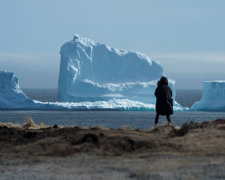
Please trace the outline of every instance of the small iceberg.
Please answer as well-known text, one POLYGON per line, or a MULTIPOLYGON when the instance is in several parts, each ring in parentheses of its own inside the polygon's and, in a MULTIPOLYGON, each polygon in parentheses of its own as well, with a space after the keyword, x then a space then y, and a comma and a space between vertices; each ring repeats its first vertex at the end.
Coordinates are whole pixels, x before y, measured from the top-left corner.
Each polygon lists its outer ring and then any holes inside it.
POLYGON ((218 81, 204 81, 203 84, 203 95, 200 101, 194 103, 190 109, 190 110, 194 110, 201 111, 199 110, 206 111, 225 111, 225 81, 221 80, 216 80, 218 81))

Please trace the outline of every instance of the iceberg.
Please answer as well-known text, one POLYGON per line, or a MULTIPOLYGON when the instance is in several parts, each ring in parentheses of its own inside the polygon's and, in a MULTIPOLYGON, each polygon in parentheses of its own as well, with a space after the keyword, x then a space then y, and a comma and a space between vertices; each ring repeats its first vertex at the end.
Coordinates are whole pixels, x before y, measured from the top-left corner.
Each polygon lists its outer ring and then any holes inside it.
MULTIPOLYGON (((154 93, 157 81, 164 75, 162 66, 157 62, 152 60, 148 57, 138 52, 134 52, 115 49, 103 44, 75 34, 72 40, 66 43, 62 46, 60 51, 61 57, 60 70, 58 83, 59 101, 62 102, 105 101, 115 99, 127 99, 132 101, 136 101, 149 104, 155 104, 155 98, 154 93)), ((173 98, 175 101, 175 90, 174 86, 175 82, 169 79, 169 84, 173 92, 173 98)))
POLYGON ((19 82, 18 78, 13 74, 15 73, 4 71, 0 71, 0 108, 2 109, 6 109, 10 108, 14 109, 18 109, 22 107, 24 107, 24 105, 31 106, 35 105, 34 104, 33 100, 27 97, 22 91, 19 86, 19 82))
POLYGON ((202 97, 200 101, 194 103, 190 109, 190 110, 194 110, 213 111, 225 111, 225 81, 204 81, 203 84, 203 93, 202 97))

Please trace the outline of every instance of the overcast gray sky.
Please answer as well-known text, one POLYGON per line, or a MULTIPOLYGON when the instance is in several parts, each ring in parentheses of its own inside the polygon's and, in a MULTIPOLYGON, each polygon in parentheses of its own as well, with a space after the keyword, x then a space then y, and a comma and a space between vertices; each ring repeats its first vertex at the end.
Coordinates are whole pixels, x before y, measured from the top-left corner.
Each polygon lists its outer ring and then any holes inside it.
POLYGON ((115 0, 111 1, 99 0, 41 0, 37 1, 25 0, 10 0, 8 1, 0 1, 0 20, 1 24, 0 43, 0 70, 6 69, 14 72, 20 78, 20 86, 23 88, 56 88, 57 84, 60 60, 59 51, 62 44, 72 39, 73 34, 77 33, 81 35, 106 44, 115 48, 142 52, 147 55, 153 60, 157 60, 163 65, 166 75, 170 78, 176 80, 176 87, 179 88, 199 89, 203 80, 225 79, 225 2, 224 0, 188 0, 161 0, 157 1, 135 0, 115 0))

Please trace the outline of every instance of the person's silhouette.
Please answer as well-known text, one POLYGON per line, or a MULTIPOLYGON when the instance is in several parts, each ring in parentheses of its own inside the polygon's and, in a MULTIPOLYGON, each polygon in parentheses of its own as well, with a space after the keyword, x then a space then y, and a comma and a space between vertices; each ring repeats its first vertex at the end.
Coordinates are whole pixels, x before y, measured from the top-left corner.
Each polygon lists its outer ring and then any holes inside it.
POLYGON ((159 126, 158 125, 159 115, 166 115, 168 122, 169 125, 171 125, 171 122, 170 115, 173 114, 173 106, 172 91, 170 87, 168 85, 168 79, 165 77, 160 77, 162 78, 158 81, 156 91, 155 89, 156 103, 156 112, 155 123, 155 127, 159 126))

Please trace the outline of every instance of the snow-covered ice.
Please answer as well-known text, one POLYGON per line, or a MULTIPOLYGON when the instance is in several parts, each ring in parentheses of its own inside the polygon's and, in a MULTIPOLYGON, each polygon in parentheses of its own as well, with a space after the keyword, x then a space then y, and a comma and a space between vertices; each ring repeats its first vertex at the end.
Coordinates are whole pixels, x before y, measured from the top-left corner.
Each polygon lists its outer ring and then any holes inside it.
POLYGON ((225 111, 225 81, 204 81, 203 84, 203 94, 201 100, 193 104, 190 110, 196 110, 215 111, 225 111))

